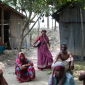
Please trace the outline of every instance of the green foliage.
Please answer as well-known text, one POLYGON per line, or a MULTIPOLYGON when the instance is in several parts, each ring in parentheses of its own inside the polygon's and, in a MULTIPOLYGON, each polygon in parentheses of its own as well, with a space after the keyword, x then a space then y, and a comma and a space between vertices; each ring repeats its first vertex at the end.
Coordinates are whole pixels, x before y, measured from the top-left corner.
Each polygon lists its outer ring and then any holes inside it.
POLYGON ((37 30, 36 29, 32 29, 32 31, 30 31, 30 34, 37 34, 37 30))
MULTIPOLYGON (((32 8, 32 11, 35 13, 40 14, 43 10, 44 12, 45 17, 46 16, 50 16, 52 12, 53 13, 56 9, 58 9, 63 5, 64 5, 69 2, 73 3, 74 2, 82 2, 84 5, 85 0, 4 0, 4 4, 5 3, 9 5, 10 3, 10 5, 15 7, 15 9, 21 9, 22 11, 22 8, 25 8, 24 12, 26 9, 29 13, 30 12, 30 8, 32 8)), ((84 7, 85 9, 85 4, 84 7)))
POLYGON ((74 68, 73 73, 74 77, 78 78, 81 72, 84 71, 85 71, 85 62, 77 61, 75 61, 74 64, 74 68))
POLYGON ((19 21, 18 24, 21 24, 19 21))

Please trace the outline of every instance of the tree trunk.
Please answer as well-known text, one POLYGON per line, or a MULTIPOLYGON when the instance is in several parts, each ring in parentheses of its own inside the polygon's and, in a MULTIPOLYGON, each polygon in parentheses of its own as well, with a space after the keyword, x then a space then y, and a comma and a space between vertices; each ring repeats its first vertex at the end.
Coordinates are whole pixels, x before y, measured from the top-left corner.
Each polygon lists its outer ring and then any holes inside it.
POLYGON ((22 45, 24 38, 28 35, 26 34, 30 34, 29 33, 33 28, 37 22, 40 18, 42 14, 41 12, 41 14, 38 18, 33 25, 28 31, 25 35, 24 32, 26 28, 29 24, 29 19, 30 21, 29 17, 22 30, 22 32, 20 38, 19 48, 18 51, 21 52, 22 45))
POLYGON ((38 21, 38 33, 37 37, 39 37, 39 33, 40 25, 40 18, 38 21))
POLYGON ((47 18, 47 29, 49 29, 49 15, 47 18))
POLYGON ((55 21, 55 25, 54 32, 56 29, 56 19, 55 21))
POLYGON ((23 33, 24 33, 22 28, 22 32, 20 38, 19 48, 18 51, 21 52, 22 45, 23 41, 23 33))
POLYGON ((82 8, 80 6, 80 14, 81 20, 81 24, 82 36, 82 41, 81 54, 81 61, 83 61, 84 51, 84 34, 83 21, 82 12, 82 8))

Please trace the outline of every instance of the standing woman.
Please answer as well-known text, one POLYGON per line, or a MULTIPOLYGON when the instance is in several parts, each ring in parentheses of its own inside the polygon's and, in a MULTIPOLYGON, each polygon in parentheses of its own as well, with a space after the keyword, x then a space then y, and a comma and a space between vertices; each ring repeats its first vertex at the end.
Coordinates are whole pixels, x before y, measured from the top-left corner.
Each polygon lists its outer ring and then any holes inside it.
POLYGON ((27 82, 34 79, 35 77, 35 70, 33 66, 33 64, 29 59, 25 58, 25 56, 23 52, 19 52, 18 56, 17 54, 16 62, 15 71, 16 77, 19 81, 23 82, 27 82))
POLYGON ((53 62, 53 58, 51 52, 49 50, 49 39, 47 35, 46 34, 46 30, 43 29, 41 32, 41 34, 37 39, 35 43, 34 42, 33 47, 35 47, 35 44, 39 39, 41 43, 38 48, 38 57, 37 64, 37 68, 43 70, 43 69, 47 69, 51 68, 52 62, 53 62))

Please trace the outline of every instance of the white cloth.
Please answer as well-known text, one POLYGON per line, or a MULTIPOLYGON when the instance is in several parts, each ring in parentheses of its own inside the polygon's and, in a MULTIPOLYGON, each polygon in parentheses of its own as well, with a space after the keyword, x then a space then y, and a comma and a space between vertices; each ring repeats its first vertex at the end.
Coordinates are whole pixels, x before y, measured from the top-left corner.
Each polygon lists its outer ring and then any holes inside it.
POLYGON ((72 59, 68 58, 69 59, 62 61, 59 57, 57 61, 61 61, 65 66, 65 69, 68 70, 69 68, 69 63, 71 60, 72 59))

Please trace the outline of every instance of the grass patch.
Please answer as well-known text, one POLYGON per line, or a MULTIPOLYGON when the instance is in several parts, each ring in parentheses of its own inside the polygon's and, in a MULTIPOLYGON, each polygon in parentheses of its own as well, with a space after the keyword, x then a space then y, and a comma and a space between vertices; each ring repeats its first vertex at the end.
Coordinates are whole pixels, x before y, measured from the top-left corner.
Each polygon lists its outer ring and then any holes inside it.
POLYGON ((85 71, 85 61, 81 62, 82 61, 74 61, 74 65, 73 76, 76 78, 78 78, 80 74, 81 73, 85 71))

